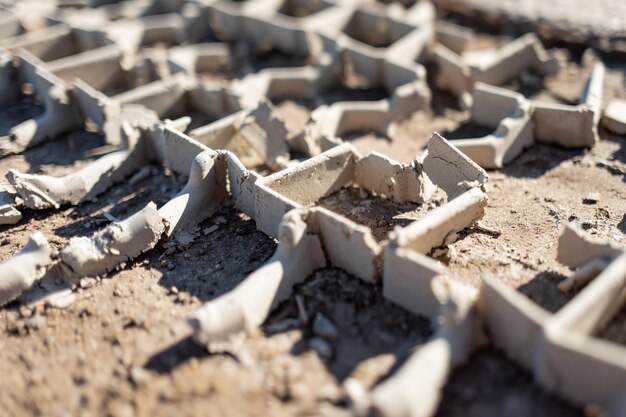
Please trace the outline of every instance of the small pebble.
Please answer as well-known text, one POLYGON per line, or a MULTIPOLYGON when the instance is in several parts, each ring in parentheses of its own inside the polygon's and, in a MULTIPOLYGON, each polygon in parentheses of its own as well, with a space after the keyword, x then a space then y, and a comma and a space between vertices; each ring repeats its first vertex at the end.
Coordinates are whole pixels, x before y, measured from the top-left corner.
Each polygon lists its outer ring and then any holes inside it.
POLYGON ((323 339, 318 337, 316 337, 309 340, 309 344, 310 348, 314 350, 323 360, 328 360, 332 357, 333 353, 331 345, 323 339))
POLYGON ((600 194, 597 192, 593 192, 589 194, 584 198, 583 199, 583 204, 589 204, 587 205, 595 204, 599 201, 600 197, 600 194))
POLYGON ((338 331, 336 327, 331 320, 321 313, 317 313, 314 320, 313 327, 313 331, 316 335, 326 339, 335 340, 338 336, 338 331))
POLYGON ((203 233, 205 236, 210 234, 218 230, 219 228, 219 226, 215 225, 211 225, 213 226, 208 227, 204 229, 203 228, 203 233))
POLYGON ((150 378, 150 373, 144 369, 140 367, 133 367, 130 371, 130 378, 133 383, 137 386, 145 384, 150 378))
POLYGON ((79 284, 80 288, 85 289, 89 288, 95 285, 96 283, 96 279, 91 277, 80 278, 79 284))

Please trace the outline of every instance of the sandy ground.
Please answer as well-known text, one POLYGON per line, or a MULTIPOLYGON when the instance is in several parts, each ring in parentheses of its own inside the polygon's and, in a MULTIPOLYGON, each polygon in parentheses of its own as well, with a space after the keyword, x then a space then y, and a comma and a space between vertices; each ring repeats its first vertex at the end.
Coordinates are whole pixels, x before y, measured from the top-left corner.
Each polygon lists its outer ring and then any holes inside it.
MULTIPOLYGON (((318 270, 295 290, 294 296, 276 309, 260 331, 249 336, 238 353, 211 355, 191 342, 186 316, 204 303, 230 290, 271 256, 277 243, 255 229, 254 221, 227 204, 195 229, 192 242, 163 244, 104 279, 85 279, 76 289, 77 300, 64 310, 13 302, 0 310, 0 416, 79 416, 262 415, 347 415, 348 403, 341 383, 351 376, 369 387, 390 375, 431 332, 429 322, 383 300, 380 285, 367 284, 336 268, 318 270), (320 317, 337 330, 337 336, 323 339, 313 332, 313 323, 320 317)), ((626 244, 626 139, 601 131, 602 140, 591 150, 568 150, 548 145, 534 145, 505 169, 490 172, 489 205, 481 224, 495 233, 469 227, 441 258, 461 281, 478 286, 482 275, 495 276, 551 311, 557 311, 569 299, 554 286, 570 272, 555 261, 557 236, 565 223, 573 221, 594 235, 626 244), (592 191, 600 194, 598 202, 583 201, 592 191)), ((444 392, 438 416, 584 416, 584 404, 568 404, 537 387, 528 373, 489 346, 475 354, 468 363, 455 371, 444 392)), ((123 219, 151 201, 161 206, 185 184, 185 178, 172 177, 154 165, 150 176, 135 184, 124 183, 80 207, 27 213, 18 225, 0 227, 0 260, 6 260, 23 246, 32 231, 41 230, 58 249, 72 236, 88 235, 109 223, 104 213, 123 219)), ((483 128, 465 122, 469 116, 455 107, 451 98, 437 91, 430 111, 415 114, 398 125, 397 135, 390 139, 365 132, 350 138, 362 152, 378 150, 407 162, 420 152, 433 129, 451 138, 483 132, 483 128)), ((11 168, 60 176, 84 165, 103 142, 94 133, 78 132, 59 137, 20 155, 0 159, 0 175, 11 168)), ((379 240, 394 224, 406 224, 427 208, 394 205, 357 190, 343 190, 321 203, 371 227, 379 240)), ((548 100, 567 102, 578 98, 587 69, 572 63, 556 77, 537 84, 531 76, 516 81, 511 87, 548 100)), ((286 100, 276 105, 294 135, 306 121, 311 105, 286 100)), ((610 62, 605 88, 607 96, 625 96, 623 68, 610 62)), ((626 308, 598 335, 626 345, 626 308)))
POLYGON ((590 46, 597 50, 612 54, 618 54, 623 58, 626 54, 626 3, 621 0, 595 0, 591 2, 583 0, 469 0, 435 0, 441 16, 451 19, 458 19, 465 22, 506 32, 512 35, 531 31, 539 33, 544 40, 577 48, 584 48, 590 46))

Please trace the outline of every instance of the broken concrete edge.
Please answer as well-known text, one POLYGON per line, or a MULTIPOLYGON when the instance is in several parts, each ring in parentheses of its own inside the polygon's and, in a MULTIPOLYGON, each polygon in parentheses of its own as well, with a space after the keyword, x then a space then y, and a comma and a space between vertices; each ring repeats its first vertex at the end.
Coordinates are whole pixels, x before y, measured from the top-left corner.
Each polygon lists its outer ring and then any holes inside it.
POLYGON ((469 95, 475 83, 479 81, 494 85, 501 85, 514 78, 525 69, 533 69, 542 74, 549 75, 558 72, 560 65, 558 58, 546 51, 536 35, 529 33, 518 38, 503 47, 496 50, 487 50, 458 54, 441 44, 436 45, 433 52, 434 58, 440 68, 440 72, 437 77, 437 83, 439 87, 447 90, 458 96, 463 105, 469 106, 469 95))
POLYGON ((530 104, 523 95, 504 89, 477 82, 474 87, 472 111, 472 121, 478 124, 495 128, 494 132, 481 138, 454 139, 454 145, 484 169, 493 169, 500 168, 510 162, 516 157, 521 154, 524 149, 533 143, 534 124, 532 120, 532 110, 530 104))
POLYGON ((0 306, 1 306, 17 298, 21 293, 29 288, 44 275, 47 269, 53 262, 55 251, 49 244, 44 236, 40 232, 36 232, 29 236, 28 242, 17 255, 0 265, 0 306))
POLYGON ((426 256, 434 248, 445 245, 454 240, 457 233, 482 218, 489 200, 484 190, 487 179, 486 172, 441 136, 435 133, 428 142, 428 151, 423 164, 423 170, 434 183, 448 193, 449 201, 443 205, 429 212, 421 219, 403 228, 397 227, 392 232, 384 253, 383 294, 385 298, 416 314, 433 318, 446 295, 451 279, 445 275, 445 268, 441 263, 426 256))
POLYGON ((418 157, 408 164, 403 164, 377 152, 373 152, 368 155, 358 159, 354 167, 354 183, 359 185, 373 193, 396 202, 411 202, 422 204, 429 202, 436 190, 436 187, 425 173, 422 163, 418 157))
POLYGON ((588 79, 579 106, 572 106, 532 101, 533 120, 535 124, 534 135, 536 141, 552 144, 557 144, 568 148, 591 147, 598 141, 598 125, 601 114, 601 105, 605 68, 603 62, 597 62, 594 67, 588 79))
POLYGON ((433 132, 427 144, 427 151, 424 158, 423 167, 424 171, 435 185, 444 190, 448 195, 449 201, 471 188, 477 186, 484 188, 488 178, 486 171, 477 164, 470 158, 464 154, 449 141, 444 138, 436 132, 433 132))
POLYGON ((598 139, 598 126, 601 110, 602 87, 605 69, 601 62, 597 62, 587 81, 581 99, 582 103, 577 106, 537 102, 529 100, 521 95, 508 90, 487 85, 479 82, 475 83, 472 113, 472 120, 479 124, 493 126, 498 119, 500 121, 495 132, 482 138, 473 138, 454 140, 455 145, 484 168, 500 168, 511 161, 535 141, 560 145, 569 148, 592 147, 598 139))
POLYGON ((308 277, 313 271, 326 265, 326 260, 318 237, 307 233, 306 211, 294 210, 286 214, 281 224, 279 244, 275 254, 260 268, 251 274, 231 292, 207 303, 189 317, 188 321, 192 328, 194 340, 207 348, 212 352, 227 350, 244 334, 255 329, 264 322, 272 308, 289 297, 294 286, 308 277))

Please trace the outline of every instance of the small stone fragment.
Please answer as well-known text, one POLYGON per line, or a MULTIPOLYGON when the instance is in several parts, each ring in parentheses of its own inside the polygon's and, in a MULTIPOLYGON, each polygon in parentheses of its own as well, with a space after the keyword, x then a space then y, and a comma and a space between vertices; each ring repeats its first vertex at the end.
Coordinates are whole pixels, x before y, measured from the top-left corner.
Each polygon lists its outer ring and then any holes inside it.
POLYGON ((328 360, 332 357, 333 353, 331 345, 323 339, 318 337, 316 337, 309 340, 309 344, 310 348, 318 354, 320 358, 324 360, 328 360))
POLYGON ((307 323, 309 319, 309 317, 306 310, 302 296, 298 295, 297 294, 295 298, 298 311, 299 317, 302 323, 307 323))
POLYGON ((149 177, 151 173, 151 168, 147 166, 144 166, 129 179, 129 184, 134 185, 135 185, 149 177))
POLYGON ((86 277, 80 279, 79 284, 80 288, 85 289, 87 289, 95 285, 96 281, 96 279, 92 277, 86 277))
POLYGON ((597 192, 593 192, 589 194, 584 198, 583 199, 583 204, 587 204, 589 205, 596 204, 600 199, 600 194, 597 192))
POLYGON ((39 232, 35 232, 29 237, 29 241, 19 253, 0 265, 0 306, 16 298, 35 283, 42 278, 52 262, 55 251, 49 244, 45 237, 39 232))
POLYGON ((211 226, 203 229, 203 234, 206 236, 218 230, 220 226, 214 225, 211 226))
MULTIPOLYGON (((76 295, 72 292, 70 288, 50 294, 46 299, 45 304, 51 307, 61 309, 65 309, 75 301, 76 295)), ((85 298, 90 298, 86 296, 85 298)))
POLYGON ((317 313, 314 320, 313 327, 313 331, 316 335, 326 339, 335 340, 338 336, 338 331, 336 327, 331 320, 321 313, 317 313))

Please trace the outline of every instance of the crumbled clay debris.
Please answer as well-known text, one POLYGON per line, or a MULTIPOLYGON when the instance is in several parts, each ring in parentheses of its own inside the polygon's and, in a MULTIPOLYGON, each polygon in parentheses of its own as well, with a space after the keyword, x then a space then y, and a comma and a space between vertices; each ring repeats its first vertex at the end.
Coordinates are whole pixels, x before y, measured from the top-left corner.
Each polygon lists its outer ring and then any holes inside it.
POLYGON ((317 205, 327 208, 371 229, 376 240, 380 241, 388 238, 388 234, 395 226, 405 226, 423 217, 428 211, 445 203, 448 197, 441 190, 427 203, 421 204, 409 203, 398 203, 384 197, 376 196, 362 188, 351 187, 342 189, 320 200, 317 205))

